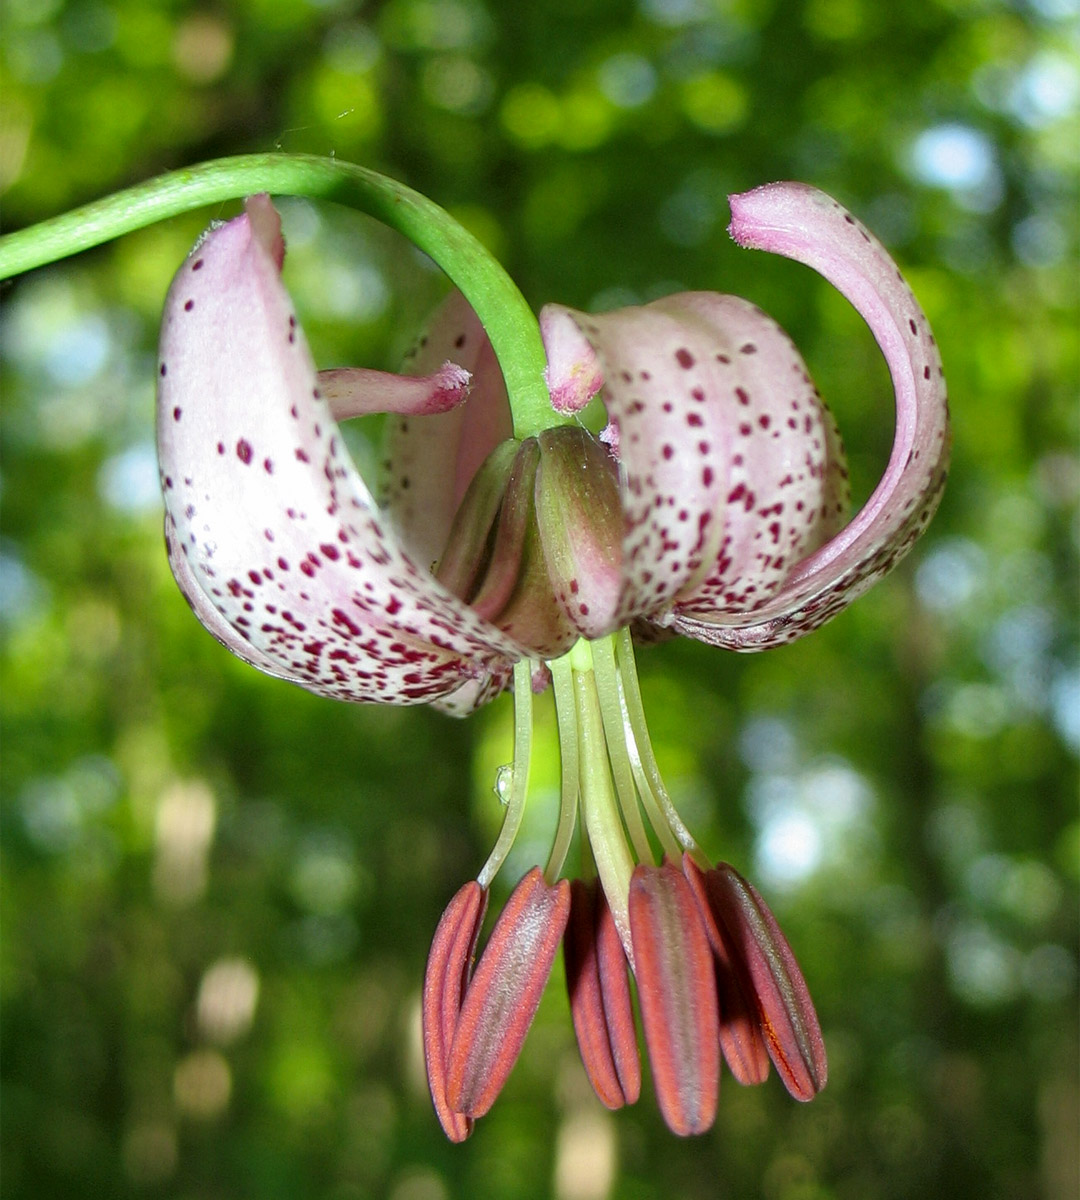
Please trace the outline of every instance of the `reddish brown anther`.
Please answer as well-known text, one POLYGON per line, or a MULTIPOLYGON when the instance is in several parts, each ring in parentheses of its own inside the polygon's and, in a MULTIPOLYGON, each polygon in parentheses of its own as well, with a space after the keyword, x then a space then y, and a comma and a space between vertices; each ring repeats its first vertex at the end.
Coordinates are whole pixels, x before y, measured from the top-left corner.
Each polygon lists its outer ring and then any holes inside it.
POLYGON ((754 987, 747 967, 742 959, 732 954, 712 911, 705 875, 687 854, 683 856, 683 870, 693 892, 714 956, 720 1018, 720 1042, 724 1057, 736 1081, 744 1085, 756 1085, 765 1082, 769 1075, 770 1060, 754 995, 754 987))
POLYGON ((461 887, 445 911, 435 934, 429 956, 425 975, 422 1009, 423 1039, 427 1074, 434 1107, 444 1130, 452 1142, 462 1142, 472 1131, 473 1121, 450 1107, 446 1097, 447 1065, 449 1052, 467 987, 474 948, 486 908, 488 893, 474 880, 461 887))
POLYGON ((789 1092, 798 1100, 808 1101, 825 1086, 827 1079, 827 1059, 820 1027, 802 972, 773 915, 756 889, 728 864, 722 862, 702 876, 705 895, 730 960, 743 963, 750 981, 761 1027, 770 1056, 789 1092))
POLYGON ((629 893, 629 916, 643 1026, 659 1104, 668 1127, 681 1136, 705 1132, 714 1122, 718 1099, 720 1053, 717 998, 712 953, 691 887, 678 868, 666 860, 661 868, 639 863, 632 875, 629 893))
POLYGON ((549 887, 536 866, 522 878, 497 921, 465 993, 448 1056, 445 1089, 446 1102, 453 1111, 473 1119, 483 1116, 495 1101, 516 1060, 538 1006, 567 923, 570 907, 570 885, 565 879, 549 887))
POLYGON ((598 1098, 611 1110, 636 1102, 640 1094, 641 1074, 626 958, 617 930, 598 880, 574 880, 571 884, 571 910, 564 940, 564 957, 572 1017, 583 1064, 598 1098))

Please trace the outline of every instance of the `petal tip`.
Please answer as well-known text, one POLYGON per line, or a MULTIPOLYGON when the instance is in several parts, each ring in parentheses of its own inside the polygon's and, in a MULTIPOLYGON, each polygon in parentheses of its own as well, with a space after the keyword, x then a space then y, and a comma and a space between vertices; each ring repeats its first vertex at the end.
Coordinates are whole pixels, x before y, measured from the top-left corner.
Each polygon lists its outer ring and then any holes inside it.
POLYGON ((548 362, 544 373, 553 409, 563 415, 570 415, 582 410, 603 386, 603 376, 596 353, 579 328, 570 310, 558 305, 547 305, 540 311, 539 322, 548 362))

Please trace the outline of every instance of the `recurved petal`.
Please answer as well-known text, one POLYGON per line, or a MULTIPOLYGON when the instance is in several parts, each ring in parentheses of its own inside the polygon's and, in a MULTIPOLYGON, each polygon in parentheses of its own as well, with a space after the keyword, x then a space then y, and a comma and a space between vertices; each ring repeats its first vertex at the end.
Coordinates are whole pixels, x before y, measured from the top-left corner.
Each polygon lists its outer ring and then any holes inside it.
POLYGON ((479 678, 471 679, 452 692, 436 699, 431 702, 432 707, 450 716, 457 717, 464 717, 474 712, 499 695, 510 682, 513 676, 513 666, 508 662, 496 666, 479 678))
POLYGON ((486 909, 488 894, 476 881, 470 881, 461 888, 445 910, 435 934, 426 967, 422 1004, 423 1041, 427 1074, 432 1100, 441 1124, 451 1141, 462 1142, 472 1132, 473 1120, 450 1108, 446 1098, 446 1081, 449 1052, 467 985, 476 941, 486 909))
POLYGON ((732 955, 744 962, 752 984, 762 1028, 771 1058, 790 1093, 798 1100, 810 1100, 827 1082, 826 1052, 817 1016, 799 965, 773 914, 755 888, 727 863, 721 863, 704 875, 709 904, 732 955))
POLYGON ((668 1126, 681 1137, 706 1131, 714 1122, 718 1100, 720 1051, 716 991, 711 949, 689 884, 676 867, 666 861, 660 868, 639 863, 632 876, 629 895, 629 916, 642 1021, 660 1109, 668 1126))
POLYGON ((460 292, 452 291, 434 313, 427 330, 405 362, 405 369, 423 376, 435 371, 448 360, 472 375, 467 402, 447 413, 424 417, 402 416, 387 419, 378 493, 389 522, 413 560, 427 567, 442 557, 455 512, 477 470, 491 452, 512 434, 511 416, 503 378, 487 335, 472 309, 460 292))
POLYGON ((567 923, 570 906, 570 888, 567 879, 548 887, 538 867, 531 869, 519 883, 497 921, 466 992, 449 1055, 446 1098, 453 1110, 475 1119, 484 1115, 495 1101, 518 1056, 538 1006, 567 923))
POLYGON ((193 571, 187 555, 183 551, 177 540, 176 528, 171 515, 166 508, 164 519, 164 535, 168 562, 179 590, 202 625, 228 650, 243 661, 269 675, 286 679, 290 678, 271 657, 264 654, 241 635, 225 618, 212 603, 193 571))
POLYGON ((940 356, 925 316, 898 268, 878 241, 836 201, 803 184, 777 183, 731 198, 733 237, 742 245, 785 255, 813 267, 843 293, 866 320, 887 360, 896 394, 896 434, 887 470, 866 505, 840 533, 797 565, 782 589, 747 621, 724 613, 675 619, 676 629, 706 641, 738 649, 755 649, 790 641, 829 619, 886 573, 906 554, 934 513, 945 482, 950 448, 945 381, 940 356))
POLYGON ((722 531, 718 515, 725 493, 730 434, 723 410, 708 399, 717 390, 718 352, 715 330, 670 299, 641 307, 631 307, 604 314, 585 314, 566 309, 556 311, 573 320, 594 350, 604 378, 604 403, 617 431, 624 517, 622 591, 610 630, 633 618, 667 608, 685 587, 701 580, 718 553, 722 531))
POLYGON ((794 564, 836 531, 846 518, 848 497, 847 470, 834 420, 823 404, 799 352, 782 328, 759 308, 737 297, 702 292, 670 297, 664 303, 711 328, 718 351, 702 376, 710 407, 721 415, 730 435, 729 453, 724 465, 725 492, 719 513, 722 533, 718 551, 700 582, 689 581, 675 599, 678 614, 736 613, 756 610, 783 585, 794 564))
POLYGON ((344 449, 339 432, 317 387, 313 365, 275 261, 278 219, 267 197, 254 197, 244 215, 211 231, 182 266, 168 294, 162 332, 158 395, 158 445, 165 505, 172 521, 173 565, 198 615, 225 644, 244 642, 248 661, 321 694, 347 699, 414 704, 449 694, 504 665, 521 653, 510 640, 486 625, 411 560, 396 543, 344 449))
POLYGON ((545 374, 553 408, 559 413, 568 414, 577 412, 584 408, 603 385, 601 366, 595 352, 583 335, 570 311, 558 305, 545 305, 538 316, 548 364, 545 374))
POLYGON ((640 1094, 641 1077, 626 958, 620 939, 598 881, 574 880, 571 884, 571 912, 564 939, 564 953, 568 991, 574 1027, 583 1063, 598 1098, 611 1110, 635 1103, 640 1094))

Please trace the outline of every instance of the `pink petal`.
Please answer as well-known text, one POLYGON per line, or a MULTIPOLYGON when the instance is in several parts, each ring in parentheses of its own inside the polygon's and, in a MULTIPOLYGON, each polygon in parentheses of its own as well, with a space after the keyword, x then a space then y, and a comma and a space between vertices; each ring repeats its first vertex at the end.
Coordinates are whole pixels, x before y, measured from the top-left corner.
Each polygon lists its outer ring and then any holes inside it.
POLYGON ((482 707, 502 692, 511 682, 513 674, 513 665, 507 662, 491 668, 491 673, 479 679, 471 679, 452 692, 431 701, 431 706, 441 712, 454 717, 465 717, 482 707))
POLYGON ((671 611, 711 614, 719 603, 726 612, 753 609, 778 590, 796 562, 836 529, 846 495, 846 473, 834 427, 794 346, 776 323, 754 306, 738 298, 710 293, 683 293, 640 307, 592 316, 553 309, 576 324, 592 344, 606 377, 604 396, 620 464, 626 527, 623 543, 622 590, 614 617, 605 627, 584 631, 593 637, 642 615, 664 623, 671 611))
POLYGON ((603 374, 596 353, 582 334, 570 311, 557 305, 546 305, 539 313, 539 323, 548 363, 545 377, 554 410, 565 415, 582 410, 603 385, 603 374))
POLYGON ((439 370, 425 377, 407 376, 362 368, 337 368, 318 372, 318 386, 336 421, 373 413, 395 413, 405 415, 431 415, 447 412, 466 400, 470 379, 470 372, 447 361, 439 370))
POLYGON ((834 200, 806 185, 780 182, 731 198, 733 218, 729 232, 740 244, 788 256, 815 268, 847 297, 868 323, 888 363, 896 394, 896 435, 887 470, 864 508, 841 533, 797 565, 783 588, 748 621, 732 620, 724 613, 675 620, 677 630, 713 643, 739 649, 756 649, 792 640, 829 619, 890 570, 906 554, 934 513, 946 479, 949 451, 948 411, 941 359, 927 320, 899 270, 880 243, 834 200))
POLYGON ((419 418, 404 416, 387 420, 379 493, 380 502, 402 546, 416 562, 427 567, 441 559, 455 513, 474 474, 494 448, 513 434, 504 381, 489 340, 474 312, 459 292, 451 292, 433 315, 426 333, 405 365, 420 376, 435 371, 448 360, 471 373, 471 385, 466 403, 444 414, 419 418))
POLYGON ((725 493, 720 509, 722 536, 717 554, 703 581, 684 586, 675 601, 679 615, 712 614, 718 607, 727 613, 755 610, 781 587, 796 562, 841 526, 848 502, 847 472, 835 423, 823 404, 798 351, 779 325, 754 305, 735 297, 693 292, 666 300, 669 310, 682 309, 686 322, 697 321, 713 330, 716 351, 708 365, 707 401, 730 432, 729 453, 723 465, 725 493))
POLYGON ((246 214, 211 232, 180 269, 167 298, 161 341, 158 399, 158 444, 165 503, 173 525, 174 563, 198 615, 217 611, 206 623, 220 638, 226 625, 249 647, 248 660, 310 690, 344 699, 415 703, 446 695, 493 671, 500 674, 519 648, 469 611, 400 550, 347 455, 325 401, 318 392, 313 364, 274 259, 277 218, 266 197, 255 197, 246 214))
POLYGON ((610 628, 615 629, 633 616, 667 607, 684 587, 701 579, 718 552, 721 530, 715 516, 723 503, 729 435, 722 413, 706 399, 717 370, 715 332, 698 322, 684 320, 684 312, 663 300, 650 305, 598 315, 559 310, 572 318, 595 350, 605 379, 604 400, 611 420, 618 428, 618 453, 623 476, 622 497, 626 523, 623 541, 623 592, 610 628))
POLYGON ((273 658, 263 653, 241 634, 216 608, 194 573, 188 558, 177 540, 176 526, 167 508, 164 518, 164 534, 168 562, 179 590, 200 622, 226 649, 246 663, 272 676, 286 679, 290 678, 273 658))

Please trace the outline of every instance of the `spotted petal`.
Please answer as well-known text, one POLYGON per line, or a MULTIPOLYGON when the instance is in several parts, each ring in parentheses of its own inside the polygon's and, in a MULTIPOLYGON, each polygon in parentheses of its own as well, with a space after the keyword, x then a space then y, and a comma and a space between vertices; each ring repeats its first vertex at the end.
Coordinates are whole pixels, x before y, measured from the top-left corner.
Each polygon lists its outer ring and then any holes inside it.
POLYGON ((941 358, 926 318, 899 270, 879 242, 834 200, 807 185, 778 182, 732 198, 731 234, 742 245, 782 254, 813 267, 847 297, 869 325, 889 365, 896 396, 896 433, 888 468, 868 502, 848 526, 796 566, 780 590, 752 613, 733 613, 721 607, 709 614, 696 610, 674 618, 674 629, 711 643, 748 651, 790 641, 828 620, 890 570, 905 555, 935 512, 945 482, 949 452, 948 410, 941 358))
MULTIPOLYGON (((603 369, 607 413, 616 429, 625 521, 622 598, 612 627, 642 615, 666 623, 672 611, 748 611, 779 589, 795 563, 833 531, 846 503, 846 476, 838 436, 795 347, 775 322, 743 299, 711 293, 683 293, 642 306, 595 315, 556 311, 575 320, 603 369)), ((546 327, 555 328, 555 316, 548 312, 546 327)))
POLYGON ((456 512, 474 475, 490 453, 513 433, 505 384, 488 337, 471 307, 459 292, 453 291, 440 306, 406 364, 410 369, 427 376, 449 360, 471 375, 468 401, 450 411, 421 419, 410 416, 392 417, 387 423, 379 493, 381 505, 400 542, 418 564, 430 566, 442 557, 456 512))
POLYGON ((416 704, 462 691, 479 702, 521 653, 518 647, 452 596, 401 548, 347 456, 280 277, 280 223, 266 196, 249 200, 247 213, 210 232, 180 269, 167 297, 161 341, 158 398, 158 448, 175 572, 196 613, 213 633, 253 664, 316 692, 344 699, 416 704))

